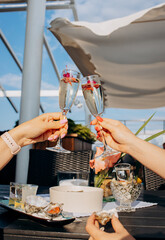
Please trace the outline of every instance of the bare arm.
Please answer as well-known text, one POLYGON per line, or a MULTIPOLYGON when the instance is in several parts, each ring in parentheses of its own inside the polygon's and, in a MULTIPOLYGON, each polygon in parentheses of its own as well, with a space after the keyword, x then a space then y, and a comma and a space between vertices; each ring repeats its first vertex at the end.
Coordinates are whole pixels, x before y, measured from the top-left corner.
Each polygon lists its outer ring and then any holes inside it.
MULTIPOLYGON (((63 118, 61 113, 47 113, 39 116, 31 120, 24 123, 13 129, 8 132, 17 144, 21 147, 38 142, 41 142, 47 140, 47 139, 51 141, 56 141, 59 135, 63 135, 67 133, 67 120, 59 120, 63 118)), ((10 161, 13 156, 10 149, 1 137, 0 139, 0 154, 1 158, 0 163, 0 170, 10 161)))
MULTIPOLYGON (((140 162, 147 167, 164 178, 165 178, 165 150, 162 149, 137 137, 124 125, 120 122, 115 120, 104 118, 102 122, 100 120, 99 124, 103 127, 104 133, 105 136, 108 144, 109 145, 113 148, 119 151, 124 152, 129 154, 140 162)), ((90 123, 93 125, 96 125, 95 129, 99 132, 98 130, 99 126, 96 120, 94 120, 90 123)), ((99 134, 98 135, 98 140, 102 140, 99 134)))
POLYGON ((159 175, 163 178, 165 178, 165 150, 158 147, 150 143, 145 141, 138 138, 135 139, 137 140, 133 142, 130 146, 128 154, 129 154, 148 168, 150 169, 159 175))
POLYGON ((13 155, 8 147, 4 141, 0 138, 0 152, 1 156, 0 165, 0 169, 1 171, 3 167, 10 161, 13 156, 13 155))

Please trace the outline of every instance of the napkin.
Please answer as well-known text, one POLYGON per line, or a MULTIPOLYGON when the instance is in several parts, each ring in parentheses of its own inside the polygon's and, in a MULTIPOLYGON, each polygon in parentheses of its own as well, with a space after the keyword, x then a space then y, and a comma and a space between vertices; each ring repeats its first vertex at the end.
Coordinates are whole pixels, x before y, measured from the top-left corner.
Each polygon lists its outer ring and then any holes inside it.
MULTIPOLYGON (((149 207, 157 205, 157 203, 148 202, 142 201, 134 201, 131 205, 132 207, 136 209, 141 208, 149 207)), ((108 203, 104 203, 103 206, 103 210, 107 211, 108 210, 113 209, 119 206, 119 203, 117 202, 106 202, 108 203)))
MULTIPOLYGON (((134 201, 131 205, 132 207, 136 209, 141 208, 149 207, 157 205, 157 203, 148 202, 142 201, 134 201)), ((118 208, 119 204, 118 202, 106 202, 108 203, 103 203, 103 207, 102 211, 105 211, 110 212, 112 210, 113 212, 116 208, 117 206, 118 208)), ((82 217, 89 216, 92 214, 88 213, 73 213, 73 216, 76 217, 82 217)))

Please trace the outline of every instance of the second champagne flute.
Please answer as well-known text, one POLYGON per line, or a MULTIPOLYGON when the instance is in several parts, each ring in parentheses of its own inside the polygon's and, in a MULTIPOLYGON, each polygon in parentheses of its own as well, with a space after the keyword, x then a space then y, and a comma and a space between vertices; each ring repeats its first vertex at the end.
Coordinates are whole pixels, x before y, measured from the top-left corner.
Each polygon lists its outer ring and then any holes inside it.
MULTIPOLYGON (((76 71, 69 69, 65 69, 62 73, 62 77, 60 81, 59 94, 59 105, 63 115, 66 116, 67 113, 71 108, 73 104, 76 97, 79 86, 80 80, 80 73, 76 71)), ((56 145, 57 146, 52 147, 48 147, 45 149, 53 151, 66 153, 70 153, 70 151, 63 148, 61 142, 61 138, 60 135, 56 145)))
MULTIPOLYGON (((82 89, 86 104, 89 110, 94 117, 97 117, 102 115, 104 111, 104 97, 103 90, 101 84, 100 77, 97 75, 91 75, 81 79, 81 85, 82 89)), ((113 155, 118 153, 120 153, 112 149, 106 144, 106 140, 105 139, 104 134, 102 134, 104 147, 104 152, 99 156, 97 157, 105 157, 109 155, 113 155)))

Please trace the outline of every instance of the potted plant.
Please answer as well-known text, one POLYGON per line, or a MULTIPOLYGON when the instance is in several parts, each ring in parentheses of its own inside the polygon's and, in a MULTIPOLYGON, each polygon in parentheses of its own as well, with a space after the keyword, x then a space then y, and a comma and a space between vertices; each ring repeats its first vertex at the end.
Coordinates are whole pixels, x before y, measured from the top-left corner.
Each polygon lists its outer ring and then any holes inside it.
POLYGON ((95 136, 88 127, 84 126, 81 124, 76 124, 72 119, 68 119, 68 133, 64 139, 62 140, 62 144, 64 148, 69 150, 74 151, 90 150, 92 149, 92 145, 96 140, 95 136))

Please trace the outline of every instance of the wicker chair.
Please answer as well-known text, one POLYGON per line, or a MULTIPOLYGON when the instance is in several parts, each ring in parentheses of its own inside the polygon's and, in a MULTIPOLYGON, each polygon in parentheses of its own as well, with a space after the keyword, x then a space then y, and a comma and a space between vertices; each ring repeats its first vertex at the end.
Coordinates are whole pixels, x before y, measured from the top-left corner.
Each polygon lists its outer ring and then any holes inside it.
POLYGON ((145 167, 144 168, 144 188, 147 190, 158 190, 165 189, 165 179, 162 178, 158 175, 149 169, 145 167))
POLYGON ((30 152, 29 170, 28 173, 28 183, 31 183, 43 186, 53 186, 57 185, 57 172, 60 171, 83 171, 90 172, 89 161, 91 159, 92 151, 90 150, 75 152, 71 152, 70 154, 54 152, 45 150, 41 150, 31 149, 30 152))

